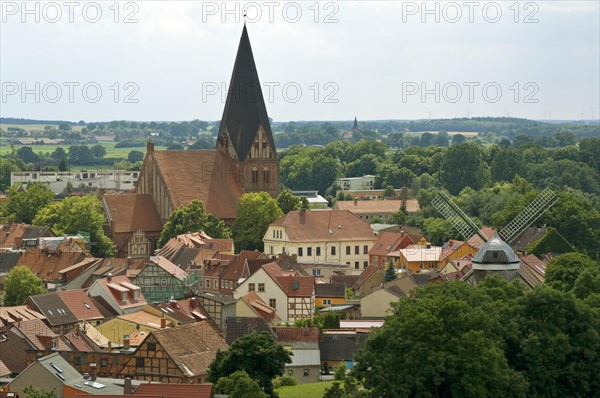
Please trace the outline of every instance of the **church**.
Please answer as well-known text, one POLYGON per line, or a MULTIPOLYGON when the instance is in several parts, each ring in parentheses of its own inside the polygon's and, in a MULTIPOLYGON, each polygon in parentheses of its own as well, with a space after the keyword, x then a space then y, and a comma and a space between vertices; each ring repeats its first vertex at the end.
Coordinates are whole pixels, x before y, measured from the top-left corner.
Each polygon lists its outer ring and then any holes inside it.
POLYGON ((227 97, 221 121, 215 150, 173 150, 155 151, 153 143, 148 142, 146 155, 139 176, 134 193, 118 195, 104 195, 103 204, 107 219, 107 233, 117 243, 118 257, 129 257, 146 256, 153 252, 163 226, 172 212, 180 206, 189 204, 193 200, 201 200, 206 210, 230 224, 235 220, 238 200, 244 193, 265 191, 275 198, 279 192, 279 166, 275 145, 247 30, 244 25, 236 57, 227 97))

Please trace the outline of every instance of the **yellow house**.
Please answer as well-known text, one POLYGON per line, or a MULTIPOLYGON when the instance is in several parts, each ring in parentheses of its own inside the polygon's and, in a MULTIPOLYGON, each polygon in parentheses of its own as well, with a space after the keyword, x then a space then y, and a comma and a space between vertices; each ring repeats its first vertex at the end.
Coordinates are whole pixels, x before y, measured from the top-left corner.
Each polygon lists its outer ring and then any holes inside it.
POLYGON ((347 210, 314 210, 310 211, 291 211, 270 225, 263 238, 264 250, 267 255, 278 255, 284 253, 291 255, 297 255, 298 263, 333 263, 350 265, 351 273, 358 274, 369 265, 369 252, 374 243, 376 238, 371 228, 370 224, 347 210))
POLYGON ((418 244, 407 246, 406 248, 390 253, 389 256, 394 259, 395 267, 411 273, 423 272, 427 270, 442 270, 448 263, 452 259, 459 259, 469 255, 473 255, 478 251, 474 247, 467 243, 461 241, 451 240, 441 247, 429 244, 423 245, 418 244))
POLYGON ((466 242, 455 240, 450 240, 443 246, 440 254, 440 258, 441 268, 443 268, 448 264, 450 260, 455 259, 460 259, 466 257, 464 256, 473 255, 473 256, 477 253, 477 249, 473 246, 466 242))
POLYGON ((327 307, 336 304, 346 304, 346 285, 343 283, 316 283, 315 286, 315 307, 327 307))

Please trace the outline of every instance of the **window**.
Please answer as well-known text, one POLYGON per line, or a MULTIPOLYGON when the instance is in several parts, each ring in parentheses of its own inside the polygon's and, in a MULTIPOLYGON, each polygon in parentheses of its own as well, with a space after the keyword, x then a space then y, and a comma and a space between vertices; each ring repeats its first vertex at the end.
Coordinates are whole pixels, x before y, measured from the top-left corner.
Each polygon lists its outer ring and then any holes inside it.
POLYGON ((309 370, 308 368, 304 368, 303 373, 304 376, 309 376, 309 370))
POLYGON ((160 286, 162 287, 166 287, 167 285, 167 279, 165 278, 161 278, 160 282, 160 286))
POLYGON ((320 276, 321 274, 321 270, 319 269, 313 269, 312 272, 313 276, 320 276))
POLYGON ((320 247, 316 247, 316 256, 321 256, 321 249, 320 247))
POLYGON ((252 183, 257 183, 258 181, 258 171, 255 167, 252 171, 252 183))
POLYGON ((218 279, 214 279, 213 287, 214 289, 218 289, 219 285, 218 284, 218 279))
POLYGON ((364 245, 363 250, 363 254, 368 254, 369 248, 368 250, 368 245, 364 245))
POLYGON ((368 265, 368 261, 364 261, 363 266, 365 268, 367 268, 369 264, 368 265))
POLYGON ((424 268, 424 264, 422 263, 420 263, 419 268, 422 269, 424 268))
POLYGON ((276 238, 276 230, 273 230, 272 232, 273 238, 276 238))
POLYGON ((288 372, 288 375, 292 376, 293 374, 293 370, 292 369, 288 369, 287 374, 288 372))
POLYGON ((331 299, 324 299, 323 302, 324 305, 331 305, 331 299))
POLYGON ((350 246, 346 246, 346 255, 350 255, 351 253, 351 248, 350 246))
POLYGON ((253 283, 249 283, 248 287, 248 291, 255 291, 255 284, 253 283))
POLYGON ((103 367, 107 367, 108 365, 108 359, 106 358, 102 358, 100 362, 100 366, 103 367))
POLYGON ((221 288, 224 288, 225 286, 225 281, 223 280, 221 280, 221 288))
POLYGON ((151 282, 150 278, 145 278, 144 281, 144 286, 149 287, 151 282))
POLYGON ((270 179, 269 172, 269 170, 263 170, 263 182, 268 183, 270 179))
POLYGON ((265 284, 263 283, 259 283, 258 286, 258 291, 261 292, 265 292, 265 284))
POLYGON ((300 247, 298 249, 298 257, 302 257, 303 255, 303 249, 304 248, 300 247))
POLYGON ((276 308, 276 299, 271 298, 270 300, 269 298, 269 306, 273 308, 276 308))
POLYGON ((429 268, 434 268, 435 267, 435 263, 432 262, 429 264, 429 268))
POLYGON ((307 256, 312 256, 312 247, 308 247, 307 250, 307 256))
POLYGON ((143 368, 144 366, 144 359, 142 358, 136 358, 136 367, 139 368, 143 368))
POLYGON ((337 247, 333 246, 331 248, 331 255, 334 256, 336 255, 336 248, 337 247))
POLYGON ((373 264, 376 266, 378 266, 378 258, 377 256, 373 256, 373 264))
POLYGON ((295 308, 295 303, 289 303, 289 309, 294 310, 295 308))
POLYGON ((205 288, 210 288, 210 281, 209 279, 205 279, 205 288))
POLYGON ((148 343, 147 348, 148 351, 156 351, 156 344, 154 343, 148 343))
POLYGON ((355 265, 354 263, 355 269, 359 269, 359 261, 355 261, 355 265))
POLYGON ((360 254, 360 247, 357 245, 356 244, 354 252, 356 256, 357 255, 360 254))

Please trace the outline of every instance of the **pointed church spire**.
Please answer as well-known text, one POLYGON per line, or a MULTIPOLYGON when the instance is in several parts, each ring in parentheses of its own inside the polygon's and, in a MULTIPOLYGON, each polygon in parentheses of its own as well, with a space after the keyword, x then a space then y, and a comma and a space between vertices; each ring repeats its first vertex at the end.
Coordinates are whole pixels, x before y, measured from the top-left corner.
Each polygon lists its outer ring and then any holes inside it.
POLYGON ((233 147, 239 160, 245 161, 261 126, 264 131, 274 154, 275 145, 255 63, 245 22, 243 29, 234 66, 226 102, 219 130, 218 143, 225 148, 229 142, 233 147))
POLYGON ((354 124, 352 128, 352 131, 357 131, 358 129, 357 119, 355 116, 354 123, 354 124))

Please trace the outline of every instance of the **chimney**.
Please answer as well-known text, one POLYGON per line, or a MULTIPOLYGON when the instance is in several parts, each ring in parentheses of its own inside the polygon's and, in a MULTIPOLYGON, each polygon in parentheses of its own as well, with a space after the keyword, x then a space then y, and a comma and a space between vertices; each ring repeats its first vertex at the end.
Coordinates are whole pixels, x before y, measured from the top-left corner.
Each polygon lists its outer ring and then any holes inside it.
POLYGON ((162 329, 166 328, 167 324, 167 322, 166 318, 162 317, 164 318, 161 318, 161 329, 162 329))
POLYGON ((123 395, 130 395, 133 393, 132 382, 132 381, 130 377, 126 377, 124 380, 124 384, 123 395))
POLYGON ((107 282, 110 283, 112 282, 112 273, 108 273, 107 278, 107 282))
POLYGON ((108 342, 107 349, 109 352, 112 351, 112 342, 109 340, 108 342))
POLYGON ((196 307, 196 303, 195 299, 191 298, 190 299, 190 308, 195 309, 196 307))
POLYGON ((124 335, 123 340, 123 349, 125 350, 129 350, 130 348, 130 340, 129 335, 124 335))
POLYGON ((97 378, 97 374, 96 363, 90 363, 90 377, 91 381, 95 381, 97 378))

